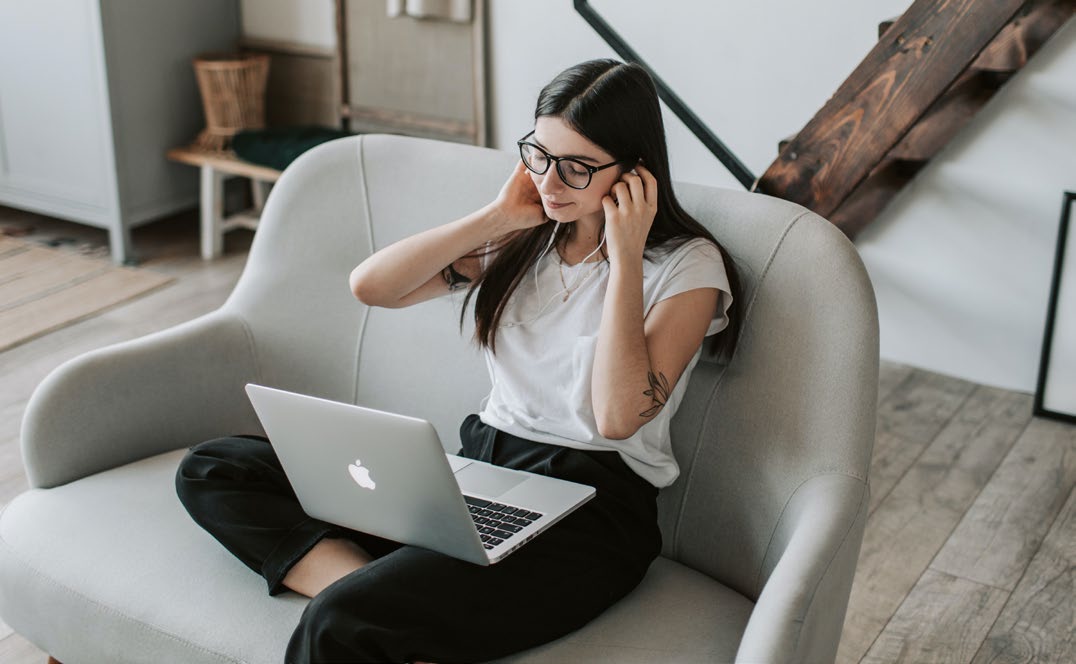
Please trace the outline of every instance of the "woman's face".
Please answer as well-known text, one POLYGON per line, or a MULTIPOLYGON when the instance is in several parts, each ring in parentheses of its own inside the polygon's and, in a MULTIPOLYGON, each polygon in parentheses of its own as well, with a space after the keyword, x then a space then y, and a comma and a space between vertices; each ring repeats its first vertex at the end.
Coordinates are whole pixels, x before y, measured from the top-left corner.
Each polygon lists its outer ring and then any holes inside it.
MULTIPOLYGON (((599 223, 605 218, 601 201, 621 176, 622 170, 618 165, 593 173, 589 186, 581 190, 570 187, 563 182, 552 163, 544 174, 529 173, 541 197, 544 210, 550 219, 564 223, 577 221, 584 217, 599 223)), ((591 166, 601 166, 612 162, 615 158, 581 135, 557 116, 542 116, 536 119, 534 135, 529 139, 552 155, 558 157, 571 157, 591 166)))

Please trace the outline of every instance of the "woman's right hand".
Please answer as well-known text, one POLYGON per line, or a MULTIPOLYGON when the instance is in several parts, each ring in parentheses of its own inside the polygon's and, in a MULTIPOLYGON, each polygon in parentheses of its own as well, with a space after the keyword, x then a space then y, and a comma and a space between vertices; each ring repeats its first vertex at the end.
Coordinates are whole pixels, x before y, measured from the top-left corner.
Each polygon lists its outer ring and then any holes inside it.
POLYGON ((511 230, 520 230, 541 225, 548 220, 541 203, 541 197, 534 184, 525 165, 520 160, 491 205, 502 217, 511 230))

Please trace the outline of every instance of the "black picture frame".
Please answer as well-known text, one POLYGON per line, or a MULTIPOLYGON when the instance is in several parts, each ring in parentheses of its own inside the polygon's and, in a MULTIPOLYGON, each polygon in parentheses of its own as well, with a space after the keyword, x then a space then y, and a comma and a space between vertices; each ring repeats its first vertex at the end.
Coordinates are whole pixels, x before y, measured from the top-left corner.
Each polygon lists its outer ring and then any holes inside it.
MULTIPOLYGON (((1076 424, 1076 398, 1072 398, 1072 404, 1059 411, 1051 402, 1051 396, 1046 394, 1048 380, 1051 375, 1056 376, 1062 371, 1050 363, 1057 358, 1054 352, 1055 330, 1058 316, 1076 316, 1076 288, 1068 288, 1066 293, 1061 293, 1065 266, 1066 249, 1069 242, 1069 229, 1072 210, 1076 205, 1076 192, 1064 191, 1052 278, 1036 389, 1033 408, 1033 415, 1076 424), (1065 301, 1059 301, 1063 295, 1065 301)), ((1076 367, 1064 374, 1071 383, 1076 383, 1076 367)), ((1058 341, 1076 347, 1076 334, 1058 341)), ((1076 358, 1076 349, 1070 355, 1076 358)), ((1076 386, 1069 388, 1076 391, 1076 386)))

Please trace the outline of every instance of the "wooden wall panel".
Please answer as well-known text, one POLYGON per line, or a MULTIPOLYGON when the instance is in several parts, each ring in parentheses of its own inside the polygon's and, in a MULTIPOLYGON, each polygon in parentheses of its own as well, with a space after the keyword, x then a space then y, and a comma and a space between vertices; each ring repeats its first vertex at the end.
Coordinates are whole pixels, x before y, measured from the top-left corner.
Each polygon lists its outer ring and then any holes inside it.
POLYGON ((290 43, 244 38, 241 43, 243 50, 269 54, 271 59, 269 77, 266 92, 266 122, 269 127, 300 125, 318 125, 337 128, 341 126, 342 94, 338 71, 339 59, 335 50, 290 43))
POLYGON ((348 94, 352 129, 359 131, 386 131, 483 145, 487 144, 484 59, 484 1, 476 0, 472 23, 419 19, 408 17, 388 18, 384 2, 345 0, 348 94))

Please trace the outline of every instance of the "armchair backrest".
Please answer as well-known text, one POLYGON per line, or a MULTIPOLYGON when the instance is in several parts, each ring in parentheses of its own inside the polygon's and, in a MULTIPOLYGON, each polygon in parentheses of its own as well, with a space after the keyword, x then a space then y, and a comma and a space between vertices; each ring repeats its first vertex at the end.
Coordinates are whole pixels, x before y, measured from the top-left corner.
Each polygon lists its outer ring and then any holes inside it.
MULTIPOLYGON (((765 582, 767 551, 785 505, 797 487, 812 476, 836 472, 865 480, 873 441, 878 362, 877 312, 868 276, 852 244, 834 226, 796 204, 756 194, 683 184, 675 187, 682 203, 731 253, 741 273, 745 314, 738 350, 727 366, 703 355, 672 425, 673 446, 682 471, 678 480, 658 497, 665 554, 705 573, 754 599, 765 582)), ((467 413, 476 412, 490 386, 481 354, 470 341, 473 324, 469 311, 460 333, 461 293, 398 310, 365 307, 350 295, 347 278, 352 268, 370 253, 410 235, 460 217, 493 199, 518 157, 511 153, 413 138, 373 135, 333 140, 306 153, 288 168, 269 196, 245 272, 225 308, 239 314, 250 327, 265 384, 429 419, 450 452, 459 448, 458 426, 467 413)))

